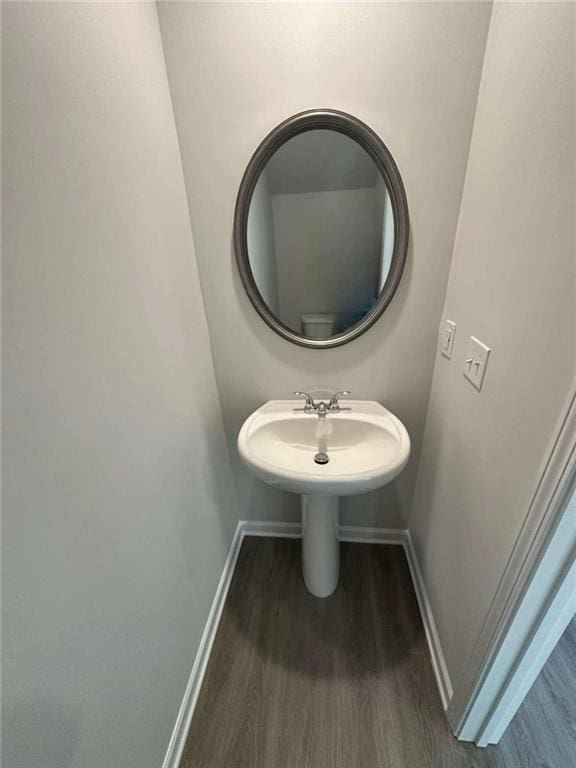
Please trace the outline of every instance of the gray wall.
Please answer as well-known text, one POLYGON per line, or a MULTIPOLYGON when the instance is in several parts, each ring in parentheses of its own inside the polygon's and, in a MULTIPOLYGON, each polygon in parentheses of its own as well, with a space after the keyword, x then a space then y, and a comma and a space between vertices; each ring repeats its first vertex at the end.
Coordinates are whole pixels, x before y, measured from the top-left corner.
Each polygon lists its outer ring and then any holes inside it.
POLYGON ((236 523, 237 516, 199 284, 155 7, 151 4, 9 3, 3 5, 4 486, 3 491, 3 755, 5 768, 158 768, 162 761, 236 523))
POLYGON ((235 454, 235 439, 245 417, 262 402, 316 385, 351 389, 356 397, 380 399, 405 422, 415 446, 410 464, 397 481, 378 493, 345 500, 343 520, 354 523, 405 526, 409 513, 433 367, 436 338, 456 226, 490 10, 489 3, 309 3, 204 4, 162 2, 159 7, 163 41, 183 159, 191 217, 225 423, 231 450, 242 517, 293 520, 298 514, 298 498, 263 486, 240 465, 235 454), (234 201, 244 168, 260 140, 284 118, 305 108, 332 107, 354 113, 378 131, 393 153, 405 180, 411 216, 411 245, 404 277, 392 305, 373 329, 349 346, 320 352, 297 347, 275 335, 256 314, 243 291, 233 260, 231 237, 234 201))
POLYGON ((576 5, 569 4, 496 3, 493 12, 444 316, 458 323, 453 360, 437 357, 413 515, 410 524, 454 687, 458 684, 525 518, 547 443, 551 436, 576 371, 575 136, 576 87, 574 53, 576 5), (493 349, 481 394, 462 377, 468 336, 475 335, 493 349))

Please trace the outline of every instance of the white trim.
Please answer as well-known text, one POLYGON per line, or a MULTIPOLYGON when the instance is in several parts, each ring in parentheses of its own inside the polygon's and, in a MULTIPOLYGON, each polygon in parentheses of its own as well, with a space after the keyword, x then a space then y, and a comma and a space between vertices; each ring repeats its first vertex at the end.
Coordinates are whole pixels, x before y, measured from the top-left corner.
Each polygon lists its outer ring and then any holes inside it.
POLYGON ((207 666, 214 640, 237 561, 244 535, 243 524, 240 520, 235 531, 225 563, 193 665, 173 731, 163 763, 161 768, 178 768, 207 666))
POLYGON ((424 580, 410 533, 406 531, 406 539, 404 545, 425 631, 433 668, 444 710, 447 710, 453 695, 453 690, 438 631, 435 622, 431 604, 427 592, 424 580))
POLYGON ((394 529, 370 527, 343 526, 339 526, 338 532, 338 536, 341 541, 347 542, 366 543, 400 545, 405 546, 405 543, 407 531, 403 529, 394 529))
MULTIPOLYGON (((161 768, 178 768, 214 641, 244 536, 258 536, 288 538, 301 538, 303 526, 299 523, 259 521, 239 521, 234 535, 193 665, 167 751, 161 768)), ((404 547, 421 615, 435 675, 443 705, 445 710, 452 694, 452 689, 431 607, 409 532, 403 529, 367 528, 352 526, 340 526, 338 531, 339 539, 345 542, 397 545, 404 547)))
MULTIPOLYGON (((485 743, 493 738, 486 730, 487 720, 505 701, 512 702, 515 687, 504 684, 519 666, 529 647, 535 628, 525 635, 523 647, 515 657, 507 660, 508 674, 503 674, 502 682, 496 685, 490 679, 497 664, 502 664, 511 627, 521 612, 529 613, 530 608, 525 599, 562 517, 568 498, 569 490, 576 478, 576 380, 574 380, 564 409, 545 457, 523 526, 481 630, 461 681, 454 693, 447 714, 454 733, 461 740, 485 743)), ((548 610, 554 599, 556 586, 549 585, 544 610, 548 610)), ((491 728, 495 734, 499 729, 498 723, 491 722, 491 728)))
POLYGON ((302 524, 299 522, 282 522, 245 520, 240 522, 244 536, 256 536, 286 538, 301 538, 302 534, 302 524))
MULTIPOLYGON (((407 531, 400 529, 377 528, 373 527, 338 526, 338 539, 347 542, 391 544, 404 544, 407 531)), ((253 521, 244 519, 241 523, 244 536, 255 536, 289 538, 302 538, 302 524, 293 522, 253 521)))
POLYGON ((576 552, 572 551, 568 557, 570 565, 567 573, 562 579, 555 596, 539 625, 536 629, 529 628, 533 635, 528 647, 499 697, 476 740, 477 745, 482 747, 498 743, 553 650, 576 613, 576 552))

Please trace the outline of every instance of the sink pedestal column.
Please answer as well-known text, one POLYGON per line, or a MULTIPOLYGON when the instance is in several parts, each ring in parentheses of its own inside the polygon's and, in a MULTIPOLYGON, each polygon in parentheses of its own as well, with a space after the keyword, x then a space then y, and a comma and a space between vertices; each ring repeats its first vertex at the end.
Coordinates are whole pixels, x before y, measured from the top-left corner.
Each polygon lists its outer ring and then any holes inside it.
POLYGON ((338 583, 340 559, 340 547, 337 535, 338 513, 339 501, 337 496, 314 494, 301 496, 303 529, 302 550, 303 576, 306 586, 311 593, 318 597, 327 597, 335 590, 338 583))

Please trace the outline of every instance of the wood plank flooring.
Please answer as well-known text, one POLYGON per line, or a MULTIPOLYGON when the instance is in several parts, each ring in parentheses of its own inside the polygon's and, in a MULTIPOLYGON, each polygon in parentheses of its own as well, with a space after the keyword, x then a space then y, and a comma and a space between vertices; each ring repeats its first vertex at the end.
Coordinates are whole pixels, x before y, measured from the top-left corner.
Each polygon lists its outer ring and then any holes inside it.
POLYGON ((315 599, 306 590, 300 574, 300 542, 294 539, 245 538, 179 768, 571 768, 576 767, 576 751, 566 763, 567 752, 544 756, 541 748, 535 753, 531 729, 516 725, 513 738, 506 737, 506 746, 481 749, 454 740, 442 710, 408 567, 401 547, 343 543, 339 589, 329 599, 315 599))

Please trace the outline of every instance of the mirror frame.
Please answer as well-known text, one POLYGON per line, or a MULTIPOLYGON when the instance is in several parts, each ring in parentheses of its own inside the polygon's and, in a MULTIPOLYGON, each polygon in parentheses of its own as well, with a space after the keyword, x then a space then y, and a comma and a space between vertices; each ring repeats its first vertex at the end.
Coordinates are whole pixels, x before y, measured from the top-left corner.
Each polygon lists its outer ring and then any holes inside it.
POLYGON ((299 112, 279 124, 264 138, 253 154, 242 177, 235 205, 233 232, 233 242, 236 261, 244 289, 257 312, 272 330, 287 340, 304 347, 325 349, 346 344, 367 331, 378 319, 390 303, 398 287, 406 261, 409 238, 409 222, 407 198, 399 170, 388 148, 371 128, 355 117, 345 112, 327 109, 299 112), (389 271, 384 286, 371 310, 358 322, 344 331, 327 339, 313 339, 305 337, 283 324, 269 309, 258 289, 252 273, 249 258, 247 236, 248 215, 254 189, 262 171, 273 154, 284 144, 296 135, 318 129, 338 131, 356 141, 371 157, 384 179, 391 199, 394 223, 394 247, 389 271))

